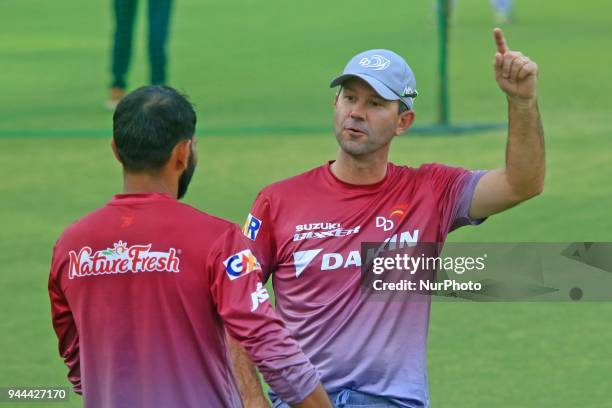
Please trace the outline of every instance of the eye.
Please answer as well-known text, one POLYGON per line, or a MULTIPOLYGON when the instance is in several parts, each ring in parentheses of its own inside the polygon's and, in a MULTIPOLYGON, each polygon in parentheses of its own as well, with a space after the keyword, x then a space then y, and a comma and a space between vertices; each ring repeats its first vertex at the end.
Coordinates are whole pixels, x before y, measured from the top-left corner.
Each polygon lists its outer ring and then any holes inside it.
POLYGON ((346 95, 345 93, 344 98, 345 100, 349 102, 354 102, 356 100, 355 96, 351 95, 346 95))
POLYGON ((369 102, 370 106, 377 107, 381 107, 382 105, 383 104, 379 101, 375 100, 370 100, 369 102))

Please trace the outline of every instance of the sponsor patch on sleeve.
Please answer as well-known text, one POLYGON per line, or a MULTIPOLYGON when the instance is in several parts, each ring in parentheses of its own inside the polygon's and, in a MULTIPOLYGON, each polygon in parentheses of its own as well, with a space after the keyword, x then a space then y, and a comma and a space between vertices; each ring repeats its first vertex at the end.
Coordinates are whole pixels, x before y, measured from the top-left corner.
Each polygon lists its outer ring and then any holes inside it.
POLYGON ((255 241, 262 224, 261 220, 249 213, 249 214, 243 228, 243 234, 248 238, 253 241, 255 241))
POLYGON ((258 309, 259 305, 269 300, 269 295, 267 290, 265 286, 260 282, 258 282, 255 291, 251 293, 251 304, 252 302, 251 313, 258 309))
POLYGON ((249 248, 229 256, 223 263, 227 274, 230 280, 237 279, 254 271, 261 270, 261 267, 258 261, 249 248))

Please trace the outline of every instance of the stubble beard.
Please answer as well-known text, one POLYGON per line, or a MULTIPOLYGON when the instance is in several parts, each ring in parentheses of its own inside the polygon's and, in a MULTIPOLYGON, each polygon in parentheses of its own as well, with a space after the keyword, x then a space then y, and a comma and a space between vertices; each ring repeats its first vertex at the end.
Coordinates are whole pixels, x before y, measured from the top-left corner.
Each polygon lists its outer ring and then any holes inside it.
POLYGON ((378 143, 375 142, 376 138, 372 137, 371 132, 365 135, 355 139, 343 135, 343 125, 338 125, 335 130, 337 142, 343 152, 352 157, 359 159, 377 152, 387 146, 391 142, 392 137, 387 140, 381 141, 378 143))

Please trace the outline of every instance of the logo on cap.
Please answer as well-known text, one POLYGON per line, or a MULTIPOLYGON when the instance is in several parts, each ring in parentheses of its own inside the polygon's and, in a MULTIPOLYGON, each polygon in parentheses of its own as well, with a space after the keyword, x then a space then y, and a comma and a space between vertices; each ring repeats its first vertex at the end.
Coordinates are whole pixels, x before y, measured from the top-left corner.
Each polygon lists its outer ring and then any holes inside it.
POLYGON ((384 70, 390 66, 391 61, 383 56, 379 55, 374 55, 370 57, 372 58, 365 57, 360 60, 359 64, 365 68, 367 68, 379 71, 380 70, 384 70))
POLYGON ((406 86, 404 90, 401 95, 403 97, 407 97, 416 98, 418 94, 418 93, 416 90, 409 86, 406 86))

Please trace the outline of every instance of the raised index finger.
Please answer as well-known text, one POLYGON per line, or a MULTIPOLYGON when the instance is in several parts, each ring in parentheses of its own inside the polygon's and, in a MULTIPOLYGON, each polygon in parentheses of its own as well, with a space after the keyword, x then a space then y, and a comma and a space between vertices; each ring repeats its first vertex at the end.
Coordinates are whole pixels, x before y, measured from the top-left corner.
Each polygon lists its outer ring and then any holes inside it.
POLYGON ((496 44, 498 51, 502 54, 506 53, 508 51, 508 47, 506 41, 504 37, 503 32, 500 28, 495 28, 494 31, 494 36, 496 44))

